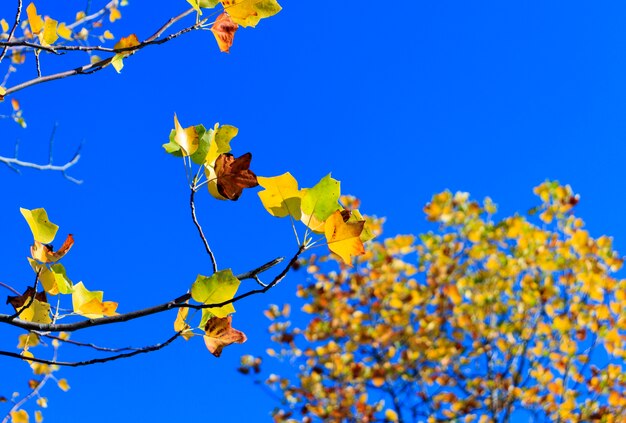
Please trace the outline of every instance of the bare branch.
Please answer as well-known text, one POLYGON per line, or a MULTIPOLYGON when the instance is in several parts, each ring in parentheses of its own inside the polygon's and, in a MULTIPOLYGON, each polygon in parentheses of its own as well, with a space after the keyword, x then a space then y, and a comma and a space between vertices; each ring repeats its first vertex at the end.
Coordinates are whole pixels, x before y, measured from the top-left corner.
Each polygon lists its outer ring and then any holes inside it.
POLYGON ((209 256, 212 264, 213 273, 217 273, 218 269, 215 257, 210 247, 197 218, 196 214, 195 203, 195 198, 196 188, 194 185, 191 189, 190 202, 190 206, 192 218, 193 222, 197 229, 200 237, 209 256))
POLYGON ((180 336, 181 332, 177 332, 165 342, 142 348, 127 353, 123 353, 112 356, 100 358, 95 358, 90 360, 75 362, 62 362, 54 360, 49 360, 32 357, 33 358, 27 358, 17 353, 5 351, 0 351, 0 356, 4 356, 24 360, 30 362, 35 362, 49 365, 53 365, 71 367, 79 367, 108 362, 120 359, 132 357, 136 355, 143 354, 159 350, 168 346, 169 345, 180 336))
MULTIPOLYGON (((18 143, 16 143, 15 153, 13 157, 0 156, 0 162, 6 165, 13 170, 19 173, 18 167, 34 169, 44 171, 52 171, 61 172, 64 177, 70 181, 77 184, 81 184, 83 182, 68 175, 67 172, 71 167, 77 164, 81 157, 80 152, 83 144, 79 145, 79 146, 71 160, 62 165, 54 165, 51 160, 52 156, 52 152, 50 152, 49 157, 50 159, 48 164, 40 164, 24 161, 18 159, 18 143)), ((54 130, 53 135, 54 137, 54 130)))
POLYGON ((85 343, 69 339, 65 339, 62 337, 49 334, 37 331, 33 331, 38 335, 49 339, 55 340, 73 345, 80 347, 88 347, 93 349, 97 351, 117 353, 118 352, 133 351, 137 351, 142 348, 125 347, 119 348, 113 348, 103 347, 96 345, 92 343, 85 343))

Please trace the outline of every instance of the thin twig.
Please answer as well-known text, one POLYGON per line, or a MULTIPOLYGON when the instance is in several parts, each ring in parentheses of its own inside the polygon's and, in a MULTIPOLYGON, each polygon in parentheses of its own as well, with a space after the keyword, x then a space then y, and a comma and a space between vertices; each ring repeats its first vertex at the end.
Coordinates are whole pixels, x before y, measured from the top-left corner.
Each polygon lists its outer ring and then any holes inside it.
POLYGON ((11 291, 17 295, 21 295, 21 293, 9 285, 2 282, 0 282, 0 286, 5 288, 11 291))
MULTIPOLYGON (((16 402, 13 406, 7 413, 1 423, 8 423, 11 417, 11 413, 19 410, 22 406, 33 398, 40 395, 38 394, 46 384, 48 380, 54 377, 51 371, 44 376, 44 378, 37 385, 29 394, 24 396, 20 401, 16 402)), ((58 351, 58 347, 54 347, 53 360, 55 362, 57 357, 58 351)))
POLYGON ((210 247, 197 218, 195 208, 195 197, 196 189, 193 185, 191 189, 190 202, 190 207, 191 211, 192 219, 199 233, 199 235, 210 258, 212 265, 213 273, 217 273, 218 269, 215 257, 210 247))
POLYGON ((92 343, 85 343, 57 336, 36 331, 34 331, 38 336, 47 338, 55 340, 77 346, 82 347, 88 347, 98 351, 115 353, 119 352, 132 351, 137 351, 142 348, 125 347, 119 348, 113 348, 101 347, 92 343))
MULTIPOLYGON (((18 1, 15 20, 14 24, 9 34, 8 41, 10 42, 19 24, 22 8, 22 0, 18 0, 18 1)), ((4 46, 2 53, 0 55, 0 64, 2 61, 5 57, 8 50, 8 46, 4 46)))
POLYGON ((61 172, 64 177, 74 183, 80 184, 83 182, 68 175, 67 172, 71 167, 77 164, 81 157, 80 152, 82 144, 79 146, 72 159, 62 165, 54 165, 51 161, 47 164, 38 164, 21 160, 17 158, 17 142, 16 145, 16 153, 14 157, 8 157, 0 156, 0 162, 6 165, 13 170, 19 173, 19 170, 15 167, 29 168, 44 171, 54 171, 61 172))
POLYGON ((131 352, 119 354, 112 356, 100 358, 95 358, 90 360, 75 362, 61 362, 54 360, 49 360, 32 357, 33 358, 28 358, 16 353, 5 351, 0 351, 0 355, 13 358, 50 365, 64 366, 69 367, 78 367, 85 366, 107 362, 125 358, 129 358, 139 354, 143 354, 159 350, 166 347, 179 337, 182 331, 176 333, 165 342, 136 350, 131 352))

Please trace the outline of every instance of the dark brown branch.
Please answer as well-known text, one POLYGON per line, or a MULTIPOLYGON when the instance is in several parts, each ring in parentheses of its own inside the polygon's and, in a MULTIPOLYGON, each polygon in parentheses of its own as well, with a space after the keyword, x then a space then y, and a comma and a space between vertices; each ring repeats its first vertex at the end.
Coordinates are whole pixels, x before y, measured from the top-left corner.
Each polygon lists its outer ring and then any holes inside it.
POLYGON ((269 283, 260 289, 252 290, 234 297, 230 300, 224 301, 219 303, 195 305, 193 304, 177 304, 173 306, 179 308, 184 307, 194 309, 217 308, 236 302, 252 295, 265 293, 276 285, 282 280, 297 261, 302 253, 305 249, 305 247, 301 246, 296 254, 292 258, 284 269, 269 283))
MULTIPOLYGON (((241 295, 237 296, 230 300, 219 303, 211 304, 195 305, 185 304, 192 296, 188 293, 166 303, 127 313, 118 315, 84 320, 72 323, 60 324, 46 324, 26 321, 18 319, 10 319, 9 315, 0 314, 0 323, 4 323, 31 331, 54 332, 71 332, 91 327, 124 322, 151 315, 163 312, 176 308, 186 307, 195 309, 220 307, 240 300, 254 294, 265 293, 283 279, 287 273, 292 267, 304 250, 304 247, 300 247, 298 251, 288 264, 274 280, 265 287, 261 289, 253 290, 241 295)), ((253 272, 258 273, 268 269, 269 262, 253 272)), ((250 271, 243 275, 249 279, 250 271)), ((281 260, 275 260, 269 263, 278 263, 281 260)))
POLYGON ((197 229, 200 237, 209 256, 212 264, 213 273, 217 273, 218 269, 215 257, 211 249, 200 225, 196 215, 195 204, 195 196, 196 190, 195 186, 191 188, 190 202, 190 206, 192 218, 193 222, 197 229))
POLYGON ((133 352, 119 354, 112 356, 100 358, 96 358, 89 360, 77 362, 62 362, 53 360, 49 360, 32 357, 33 358, 27 358, 17 353, 5 351, 0 351, 0 355, 18 359, 50 365, 64 366, 69 367, 78 367, 85 366, 107 362, 125 358, 129 358, 139 354, 143 354, 159 350, 168 346, 176 339, 180 336, 181 332, 177 332, 177 333, 164 342, 132 351, 133 352))

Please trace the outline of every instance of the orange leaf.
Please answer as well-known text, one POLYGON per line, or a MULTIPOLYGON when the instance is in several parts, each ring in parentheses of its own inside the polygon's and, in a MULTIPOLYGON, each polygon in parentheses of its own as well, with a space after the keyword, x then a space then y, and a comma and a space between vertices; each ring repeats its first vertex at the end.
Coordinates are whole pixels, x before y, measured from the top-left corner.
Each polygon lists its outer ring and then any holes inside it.
POLYGON ((233 21, 227 13, 222 13, 216 20, 212 26, 211 30, 215 37, 221 52, 229 53, 229 50, 233 43, 235 33, 238 29, 239 25, 233 21))
POLYGON ((43 263, 54 262, 59 260, 70 250, 74 243, 74 239, 72 234, 69 234, 61 247, 55 252, 52 245, 44 244, 37 241, 31 247, 31 254, 33 258, 43 263))

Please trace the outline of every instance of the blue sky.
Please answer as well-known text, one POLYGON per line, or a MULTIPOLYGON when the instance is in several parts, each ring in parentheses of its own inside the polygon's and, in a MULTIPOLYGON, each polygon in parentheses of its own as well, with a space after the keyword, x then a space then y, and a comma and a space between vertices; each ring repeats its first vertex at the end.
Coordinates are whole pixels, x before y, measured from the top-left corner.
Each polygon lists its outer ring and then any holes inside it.
MULTIPOLYGON (((37 86, 18 93, 28 124, 26 131, 3 120, 0 155, 11 156, 15 139, 20 139, 20 158, 45 162, 48 136, 57 121, 55 157, 62 162, 84 140, 81 160, 71 174, 85 183, 77 186, 57 175, 25 170, 20 176, 0 166, 0 234, 0 280, 21 288, 32 282, 32 272, 25 259, 32 238, 18 208, 45 207, 63 235, 73 232, 77 243, 64 261, 70 277, 120 303, 120 311, 129 311, 169 300, 186 291, 198 273, 208 274, 211 268, 189 217, 188 194, 182 164, 163 152, 175 111, 184 125, 221 122, 240 127, 232 146, 236 155, 253 152, 252 169, 260 176, 274 176, 289 170, 306 187, 330 172, 342 182, 342 191, 362 198, 362 212, 387 217, 386 234, 414 233, 431 229, 420 210, 433 194, 444 189, 468 191, 476 197, 492 196, 504 216, 536 205, 531 188, 548 178, 570 184, 582 196, 578 210, 593 235, 612 234, 617 250, 626 251, 625 207, 626 69, 626 5, 617 3, 560 2, 438 2, 406 1, 390 4, 341 2, 325 5, 283 0, 284 11, 253 29, 240 29, 229 55, 219 53, 211 32, 197 32, 129 58, 121 75, 111 70, 37 86)), ((199 339, 134 359, 62 372, 73 388, 67 393, 45 389, 51 405, 44 415, 49 422, 113 421, 268 420, 273 400, 235 371, 241 353, 261 353, 268 345, 263 310, 268 304, 294 301, 296 284, 304 282, 299 272, 265 295, 238 302, 234 325, 248 334, 248 343, 227 348, 220 360, 212 357, 199 339)), ((268 216, 252 190, 235 203, 217 202, 205 194, 198 197, 199 214, 220 264, 240 273, 275 257, 292 255, 296 247, 289 223, 268 216)), ((97 328, 75 334, 74 339, 121 346, 161 342, 171 335, 172 313, 113 327, 97 328)), ((123 19, 109 27, 117 37, 133 32, 144 39, 166 20, 188 8, 185 0, 134 1, 123 10, 123 19)), ((26 391, 26 374, 17 362, 2 359, 2 394, 26 391)), ((39 11, 62 19, 84 6, 84 1, 71 0, 61 10, 54 0, 38 0, 39 11)), ((58 69, 60 59, 43 56, 43 71, 58 69)), ((14 349, 14 331, 8 329, 1 347, 14 349)), ((13 82, 32 74, 32 63, 11 77, 13 82)), ((9 19, 14 13, 9 2, 2 2, 0 15, 9 19)), ((62 359, 80 359, 80 352, 64 347, 62 359)), ((105 2, 93 0, 93 8, 105 2)))

